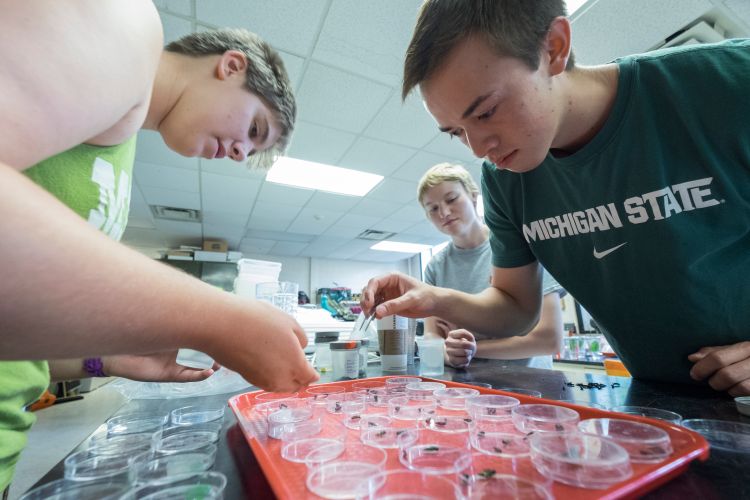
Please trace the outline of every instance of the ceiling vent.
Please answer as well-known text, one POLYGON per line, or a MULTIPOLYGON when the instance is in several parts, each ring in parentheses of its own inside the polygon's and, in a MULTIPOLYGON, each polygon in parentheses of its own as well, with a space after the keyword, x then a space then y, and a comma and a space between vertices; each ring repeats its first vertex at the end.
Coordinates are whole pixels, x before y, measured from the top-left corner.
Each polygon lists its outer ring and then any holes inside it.
POLYGON ((380 241, 385 240, 395 235, 395 233, 391 232, 380 231, 374 230, 365 230, 356 237, 358 239, 371 240, 376 241, 380 241))
POLYGON ((149 205, 155 219, 190 222, 201 222, 201 214, 200 210, 154 205, 149 205))
POLYGON ((731 37, 728 27, 731 23, 723 19, 715 13, 701 17, 667 37, 650 50, 661 48, 677 46, 719 42, 727 38, 731 37))

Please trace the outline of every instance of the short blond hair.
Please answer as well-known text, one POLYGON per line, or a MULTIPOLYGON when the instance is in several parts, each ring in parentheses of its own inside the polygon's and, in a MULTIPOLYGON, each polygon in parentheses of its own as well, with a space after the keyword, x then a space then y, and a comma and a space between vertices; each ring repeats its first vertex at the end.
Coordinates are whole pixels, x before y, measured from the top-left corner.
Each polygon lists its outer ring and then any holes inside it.
POLYGON ((456 182, 460 183, 467 193, 475 198, 479 195, 479 190, 478 186, 469 172, 461 164, 441 163, 430 168, 422 177, 419 182, 417 192, 419 204, 422 205, 422 198, 428 190, 445 182, 456 182))
POLYGON ((246 73, 246 88, 262 99, 274 112, 281 128, 281 134, 277 142, 267 150, 248 157, 248 166, 264 169, 269 169, 277 157, 283 154, 290 141, 296 117, 296 103, 289 77, 279 53, 257 35, 244 29, 233 29, 226 28, 189 34, 176 41, 172 42, 165 47, 165 51, 196 57, 208 55, 221 55, 230 50, 236 50, 242 52, 249 62, 246 73))

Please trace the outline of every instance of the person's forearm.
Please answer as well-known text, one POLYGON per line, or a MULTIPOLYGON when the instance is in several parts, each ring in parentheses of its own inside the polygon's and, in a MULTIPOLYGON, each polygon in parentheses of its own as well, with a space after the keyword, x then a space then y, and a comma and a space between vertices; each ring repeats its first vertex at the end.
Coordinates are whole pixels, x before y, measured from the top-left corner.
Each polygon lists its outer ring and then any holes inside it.
POLYGON ((237 303, 213 288, 186 274, 154 261, 111 240, 93 228, 57 200, 17 172, 0 163, 0 231, 3 235, 3 243, 0 247, 0 263, 2 270, 0 287, 0 359, 57 359, 130 352, 151 352, 179 347, 204 348, 205 341, 198 332, 210 331, 211 322, 233 315, 236 322, 237 303))
POLYGON ((527 300, 528 305, 524 307, 515 298, 493 286, 477 294, 471 294, 443 288, 435 288, 436 298, 436 315, 449 321, 454 324, 471 331, 497 338, 509 337, 526 333, 536 324, 538 317, 539 301, 527 300))

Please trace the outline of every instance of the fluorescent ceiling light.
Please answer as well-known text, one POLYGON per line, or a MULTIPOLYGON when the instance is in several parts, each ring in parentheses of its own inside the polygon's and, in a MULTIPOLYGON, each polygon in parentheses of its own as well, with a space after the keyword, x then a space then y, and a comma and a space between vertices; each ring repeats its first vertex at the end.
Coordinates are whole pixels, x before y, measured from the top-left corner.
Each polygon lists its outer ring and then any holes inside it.
POLYGON ((397 252, 413 254, 419 253, 432 247, 429 245, 391 241, 382 241, 369 248, 375 250, 397 252))
POLYGON ((280 157, 273 165, 265 177, 267 181, 291 186, 318 190, 341 194, 356 196, 364 196, 384 178, 380 175, 287 157, 280 157))
POLYGON ((566 4, 568 16, 570 16, 584 5, 588 0, 566 0, 566 4))

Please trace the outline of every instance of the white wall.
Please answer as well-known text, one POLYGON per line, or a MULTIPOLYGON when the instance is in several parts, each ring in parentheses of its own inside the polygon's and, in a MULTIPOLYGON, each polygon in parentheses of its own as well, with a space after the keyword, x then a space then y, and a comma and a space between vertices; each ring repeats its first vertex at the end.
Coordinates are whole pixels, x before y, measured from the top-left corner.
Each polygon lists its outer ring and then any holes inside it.
POLYGON ((300 283, 300 289, 307 293, 312 302, 316 301, 315 293, 318 288, 341 286, 351 288, 353 293, 359 293, 366 284, 370 278, 390 272, 397 271, 413 275, 412 268, 418 270, 418 260, 416 266, 412 263, 413 259, 406 259, 392 263, 370 262, 303 257, 287 257, 283 256, 244 254, 245 258, 282 262, 280 280, 300 283))

